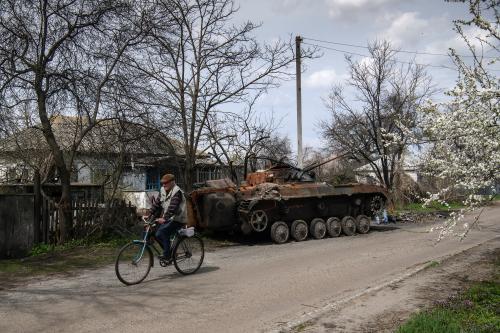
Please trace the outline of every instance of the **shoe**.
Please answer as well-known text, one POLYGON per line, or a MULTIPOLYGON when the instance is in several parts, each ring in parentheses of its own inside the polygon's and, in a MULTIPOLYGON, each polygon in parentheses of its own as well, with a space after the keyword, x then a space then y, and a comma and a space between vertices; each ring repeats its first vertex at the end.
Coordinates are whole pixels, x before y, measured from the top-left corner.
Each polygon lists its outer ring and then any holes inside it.
POLYGON ((168 264, 172 263, 172 259, 169 257, 163 255, 159 255, 161 256, 158 256, 158 259, 161 261, 166 262, 164 263, 168 264))

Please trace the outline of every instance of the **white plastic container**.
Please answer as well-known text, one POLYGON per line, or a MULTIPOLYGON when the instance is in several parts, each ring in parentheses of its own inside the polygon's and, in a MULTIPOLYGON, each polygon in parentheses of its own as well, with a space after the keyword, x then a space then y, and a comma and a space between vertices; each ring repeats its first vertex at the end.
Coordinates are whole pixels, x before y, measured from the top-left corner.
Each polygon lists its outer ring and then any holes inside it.
POLYGON ((194 236, 195 231, 194 228, 195 227, 187 227, 189 228, 184 228, 179 230, 179 234, 183 236, 190 237, 194 236))

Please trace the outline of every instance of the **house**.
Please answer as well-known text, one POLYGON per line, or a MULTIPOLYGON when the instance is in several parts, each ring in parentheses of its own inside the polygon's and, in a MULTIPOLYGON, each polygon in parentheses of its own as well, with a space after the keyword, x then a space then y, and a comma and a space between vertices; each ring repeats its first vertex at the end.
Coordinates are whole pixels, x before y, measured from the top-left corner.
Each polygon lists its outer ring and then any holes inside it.
MULTIPOLYGON (((184 186, 182 172, 184 161, 183 148, 181 144, 152 129, 142 125, 117 119, 101 120, 88 132, 76 150, 72 149, 75 144, 75 139, 84 127, 81 118, 62 116, 58 116, 51 119, 55 137, 68 160, 74 150, 71 178, 72 185, 101 184, 108 188, 114 188, 123 194, 124 198, 143 207, 149 195, 159 189, 161 175, 167 172, 175 174, 180 186, 184 186)), ((51 157, 50 150, 40 128, 32 127, 0 141, 0 183, 28 183, 32 182, 35 167, 39 169, 49 183, 58 183, 58 177, 51 157)), ((217 165, 214 161, 202 155, 196 163, 195 182, 221 178, 229 173, 226 167, 217 165)))
MULTIPOLYGON (((372 164, 366 164, 354 169, 355 178, 357 182, 369 184, 379 184, 379 182, 376 173, 371 165, 372 164)), ((419 169, 416 163, 410 163, 404 162, 402 169, 404 175, 406 179, 410 180, 414 183, 419 183, 422 177, 419 169)), ((383 170, 379 159, 375 162, 380 170, 383 170)))

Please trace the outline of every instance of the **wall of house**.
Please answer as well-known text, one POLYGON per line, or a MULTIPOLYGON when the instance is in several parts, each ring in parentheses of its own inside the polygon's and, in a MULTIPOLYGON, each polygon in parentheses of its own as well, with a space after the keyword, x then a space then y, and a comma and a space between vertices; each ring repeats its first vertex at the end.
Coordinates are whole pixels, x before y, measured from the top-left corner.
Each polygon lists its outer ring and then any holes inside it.
POLYGON ((127 203, 129 202, 138 209, 139 214, 140 213, 151 207, 151 199, 159 195, 159 191, 122 191, 122 197, 127 203))
POLYGON ((122 174, 122 178, 121 183, 123 187, 127 190, 136 191, 142 191, 146 190, 146 173, 144 169, 138 169, 126 171, 122 174))
POLYGON ((77 182, 82 183, 91 183, 92 181, 91 174, 91 170, 89 166, 85 165, 81 162, 79 163, 77 163, 77 167, 78 173, 77 182))
MULTIPOLYGON (((110 174, 113 172, 112 167, 106 160, 91 158, 86 158, 85 160, 81 160, 75 163, 78 173, 77 183, 100 183, 103 179, 103 174, 110 174)), ((146 169, 139 167, 132 170, 127 170, 123 171, 120 186, 126 190, 143 191, 146 189, 146 169)))
POLYGON ((31 180, 33 176, 33 173, 29 166, 28 166, 23 162, 14 162, 9 159, 0 159, 0 183, 11 183, 26 182, 31 180))
MULTIPOLYGON (((356 179, 357 182, 371 184, 377 184, 379 183, 376 176, 375 172, 365 171, 361 172, 357 171, 355 175, 356 179)), ((406 171, 404 172, 405 176, 406 176, 412 179, 416 183, 420 181, 419 176, 419 175, 416 171, 410 170, 412 171, 406 171)))
POLYGON ((113 172, 113 168, 109 162, 104 159, 85 157, 86 158, 81 158, 74 163, 75 171, 77 173, 77 177, 76 181, 79 183, 102 183, 106 176, 113 172))
POLYGON ((4 164, 3 163, 0 159, 0 183, 5 182, 7 182, 8 176, 7 178, 8 166, 4 164))

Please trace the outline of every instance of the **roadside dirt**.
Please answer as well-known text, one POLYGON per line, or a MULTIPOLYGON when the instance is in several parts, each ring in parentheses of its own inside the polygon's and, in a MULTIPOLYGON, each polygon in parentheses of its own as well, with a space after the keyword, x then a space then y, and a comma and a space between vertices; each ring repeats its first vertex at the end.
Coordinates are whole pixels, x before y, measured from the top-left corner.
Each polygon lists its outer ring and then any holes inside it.
MULTIPOLYGON (((435 294, 445 297, 462 288, 461 283, 487 275, 480 267, 490 256, 499 257, 495 249, 500 249, 500 206, 487 208, 481 216, 481 227, 473 231, 461 242, 454 238, 447 238, 436 244, 436 234, 428 231, 428 225, 404 224, 377 226, 368 234, 288 243, 278 246, 265 241, 254 244, 231 246, 207 252, 204 264, 197 274, 182 277, 173 267, 162 268, 156 265, 142 284, 125 288, 116 278, 113 265, 106 265, 97 269, 83 269, 76 275, 34 279, 31 283, 11 289, 0 290, 0 332, 94 332, 98 331, 124 333, 141 331, 164 332, 166 326, 173 332, 358 332, 391 331, 411 313, 433 303, 435 294), (158 315, 168 308, 168 316, 158 315)), ((472 215, 466 217, 470 222, 472 215)))
MULTIPOLYGON (((113 264, 117 254, 123 245, 114 247, 110 246, 89 245, 91 246, 81 246, 61 251, 51 252, 37 256, 20 259, 14 259, 0 260, 0 291, 12 289, 35 282, 40 279, 61 278, 68 278, 76 276, 84 270, 93 269, 98 269, 113 264)), ((225 235, 221 235, 217 237, 204 238, 205 248, 208 251, 214 251, 218 249, 242 244, 244 242, 237 239, 232 239, 225 235)))
POLYGON ((344 304, 340 304, 334 309, 318 318, 308 321, 293 328, 291 332, 393 332, 414 313, 427 308, 438 302, 441 302, 453 297, 475 282, 498 279, 500 274, 497 263, 500 259, 500 242, 498 238, 447 258, 430 263, 427 268, 404 280, 392 283, 382 289, 365 294, 344 304))
MULTIPOLYGON (((0 260, 0 290, 8 290, 26 285, 41 279, 72 277, 87 269, 98 269, 113 263, 116 256, 122 245, 116 247, 91 245, 89 246, 80 246, 61 251, 51 252, 37 256, 20 259, 14 259, 0 260)), ((212 252, 224 248, 243 245, 247 246, 271 244, 268 235, 254 234, 245 236, 237 233, 217 233, 209 232, 204 236, 205 250, 212 252)), ((439 212, 435 213, 422 213, 404 214, 402 218, 398 219, 398 225, 410 225, 417 226, 424 223, 430 224, 440 220, 444 215, 439 212)), ((392 229, 396 224, 391 223, 374 227, 392 229)))

